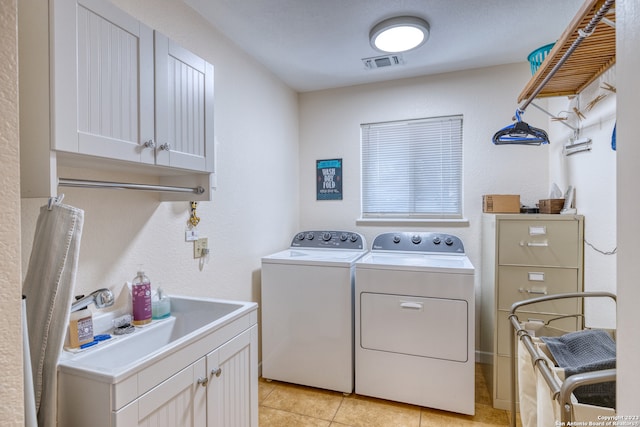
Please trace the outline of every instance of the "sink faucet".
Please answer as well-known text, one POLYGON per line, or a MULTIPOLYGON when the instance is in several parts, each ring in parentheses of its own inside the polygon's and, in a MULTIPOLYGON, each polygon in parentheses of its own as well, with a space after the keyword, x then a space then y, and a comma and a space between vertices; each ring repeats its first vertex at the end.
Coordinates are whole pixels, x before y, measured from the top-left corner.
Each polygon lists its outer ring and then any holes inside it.
POLYGON ((113 292, 106 288, 96 290, 87 296, 81 295, 76 297, 76 301, 72 304, 71 313, 85 308, 93 302, 98 309, 108 307, 114 304, 114 297, 113 292))

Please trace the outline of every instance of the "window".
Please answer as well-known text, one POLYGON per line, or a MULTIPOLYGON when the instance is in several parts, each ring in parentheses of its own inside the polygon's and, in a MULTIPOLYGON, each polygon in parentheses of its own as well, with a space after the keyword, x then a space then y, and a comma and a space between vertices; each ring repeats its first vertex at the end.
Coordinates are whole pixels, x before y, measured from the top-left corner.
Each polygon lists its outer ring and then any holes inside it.
POLYGON ((462 115, 361 125, 362 163, 362 218, 412 218, 439 219, 462 218, 462 115))

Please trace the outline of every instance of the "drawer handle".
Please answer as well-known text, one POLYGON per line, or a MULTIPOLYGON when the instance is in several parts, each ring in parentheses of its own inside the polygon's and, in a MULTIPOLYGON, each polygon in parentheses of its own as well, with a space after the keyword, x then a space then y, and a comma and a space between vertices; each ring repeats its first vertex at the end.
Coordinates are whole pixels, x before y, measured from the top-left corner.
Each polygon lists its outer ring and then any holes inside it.
POLYGON ((524 293, 536 295, 547 295, 547 291, 545 290, 533 290, 529 289, 519 288, 519 290, 517 290, 521 293, 524 293))
MULTIPOLYGON (((548 247, 549 245, 547 241, 543 241, 545 242, 526 242, 526 246, 531 247, 548 247)), ((521 246, 525 246, 525 242, 521 240, 520 245, 521 246)))
POLYGON ((404 309, 420 310, 423 308, 423 304, 422 303, 412 302, 403 302, 399 305, 404 309))

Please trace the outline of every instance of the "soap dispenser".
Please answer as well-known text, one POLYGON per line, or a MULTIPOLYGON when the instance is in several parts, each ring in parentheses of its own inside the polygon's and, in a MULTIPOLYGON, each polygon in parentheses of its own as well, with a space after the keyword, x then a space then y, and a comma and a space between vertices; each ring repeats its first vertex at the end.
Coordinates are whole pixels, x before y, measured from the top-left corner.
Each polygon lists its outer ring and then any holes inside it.
POLYGON ((133 323, 136 327, 150 323, 152 319, 151 283, 149 279, 145 274, 143 270, 139 269, 137 276, 133 279, 132 286, 133 323))
POLYGON ((162 319, 166 318, 170 316, 170 297, 164 293, 160 287, 158 287, 156 292, 153 293, 152 298, 152 319, 162 319))

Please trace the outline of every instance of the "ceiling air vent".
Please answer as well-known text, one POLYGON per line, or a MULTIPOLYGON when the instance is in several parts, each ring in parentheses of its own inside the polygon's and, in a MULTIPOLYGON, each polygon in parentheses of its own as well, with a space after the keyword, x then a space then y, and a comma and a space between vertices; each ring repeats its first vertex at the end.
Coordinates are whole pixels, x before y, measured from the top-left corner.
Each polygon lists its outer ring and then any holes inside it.
POLYGON ((367 58, 363 58, 362 61, 367 69, 373 69, 389 67, 403 65, 404 61, 402 55, 398 54, 390 54, 392 55, 387 55, 367 58))

